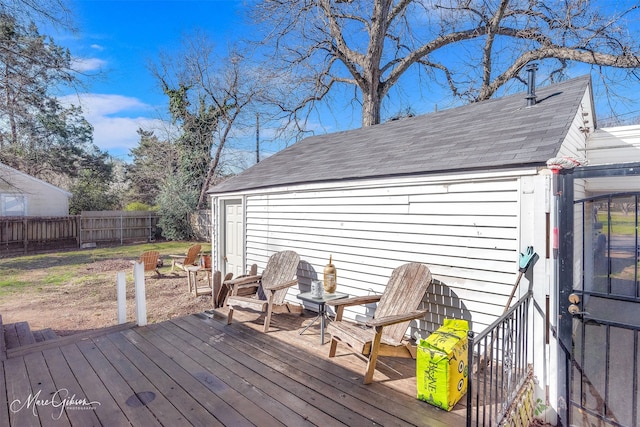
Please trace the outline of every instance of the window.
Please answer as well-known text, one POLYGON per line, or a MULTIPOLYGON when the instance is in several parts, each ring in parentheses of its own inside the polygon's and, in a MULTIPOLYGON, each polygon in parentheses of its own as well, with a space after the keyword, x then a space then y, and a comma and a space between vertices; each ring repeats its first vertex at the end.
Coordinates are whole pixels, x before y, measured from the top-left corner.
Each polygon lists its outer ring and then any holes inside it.
POLYGON ((25 216, 27 212, 26 209, 26 198, 24 195, 10 194, 3 194, 0 199, 1 205, 1 214, 4 216, 25 216))

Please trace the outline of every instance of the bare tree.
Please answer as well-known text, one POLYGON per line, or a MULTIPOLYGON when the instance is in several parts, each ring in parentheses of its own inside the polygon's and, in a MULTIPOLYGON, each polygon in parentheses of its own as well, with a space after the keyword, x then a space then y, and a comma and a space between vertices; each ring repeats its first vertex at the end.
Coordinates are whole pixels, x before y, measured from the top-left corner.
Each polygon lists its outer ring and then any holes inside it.
POLYGON ((63 28, 69 30, 75 30, 72 14, 67 0, 2 0, 0 3, 0 13, 12 16, 17 20, 26 25, 33 22, 41 26, 45 24, 50 24, 56 27, 63 28))
MULTIPOLYGON (((197 32, 183 39, 182 53, 177 54, 167 54, 160 59, 159 64, 152 66, 152 72, 160 82, 165 92, 176 92, 176 88, 184 90, 184 97, 180 100, 185 115, 192 117, 200 116, 200 127, 207 126, 206 131, 191 128, 191 133, 198 133, 207 139, 197 143, 206 157, 200 156, 206 163, 198 187, 199 194, 197 206, 202 209, 206 204, 206 192, 215 179, 221 172, 221 160, 231 138, 249 123, 253 124, 255 120, 254 103, 263 89, 261 73, 248 65, 242 54, 232 49, 228 57, 223 58, 216 54, 215 46, 205 34, 197 32), (209 119, 203 120, 206 115, 209 119)), ((175 118, 176 97, 170 95, 170 107, 175 118)), ((182 130, 183 134, 187 130, 183 121, 182 130)), ((190 160, 192 170, 195 160, 190 160)))
MULTIPOLYGON (((604 1, 574 0, 553 0, 547 1, 515 0, 261 0, 252 11, 252 16, 264 32, 263 45, 274 48, 270 61, 280 74, 296 84, 303 96, 291 104, 281 104, 281 108, 297 120, 341 84, 354 88, 354 100, 362 105, 362 127, 380 123, 382 103, 391 88, 402 85, 403 75, 415 88, 417 80, 424 89, 435 83, 444 86, 454 97, 470 102, 486 100, 515 80, 526 65, 534 61, 539 62, 552 81, 566 77, 568 67, 575 63, 591 64, 606 77, 608 68, 625 69, 628 77, 638 80, 639 49, 624 22, 638 12, 637 3, 625 8, 617 1, 617 10, 608 15, 600 14, 599 6, 605 7, 604 1)), ((612 3, 606 1, 608 11, 615 10, 612 3)))

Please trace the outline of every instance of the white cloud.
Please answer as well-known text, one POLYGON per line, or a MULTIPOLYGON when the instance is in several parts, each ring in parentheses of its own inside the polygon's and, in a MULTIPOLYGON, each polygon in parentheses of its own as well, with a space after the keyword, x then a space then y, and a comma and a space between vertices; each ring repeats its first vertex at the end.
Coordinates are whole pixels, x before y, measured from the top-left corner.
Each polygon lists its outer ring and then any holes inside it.
POLYGON ((83 72, 99 70, 103 68, 106 63, 106 61, 96 58, 73 58, 71 65, 71 69, 77 72, 83 72))
MULTIPOLYGON (((101 150, 106 150, 119 157, 126 155, 130 149, 136 147, 139 141, 138 128, 149 130, 165 130, 168 124, 161 120, 153 117, 156 113, 152 107, 136 98, 119 95, 107 94, 80 94, 78 95, 70 95, 60 98, 61 104, 66 105, 74 104, 82 107, 84 117, 94 128, 94 142, 101 150)), ((158 132, 158 136, 162 137, 162 133, 158 132)))
POLYGON ((114 151, 122 154, 137 146, 139 142, 139 136, 136 131, 140 128, 147 129, 147 130, 161 128, 164 124, 159 120, 146 117, 119 117, 97 116, 86 116, 87 120, 91 123, 94 128, 94 143, 103 150, 114 151))
POLYGON ((101 51, 104 50, 104 47, 98 44, 92 44, 90 47, 93 49, 101 51))
POLYGON ((122 95, 112 94, 104 94, 84 93, 86 94, 72 95, 61 98, 62 104, 80 103, 86 118, 87 116, 101 116, 113 114, 119 114, 128 111, 144 110, 148 111, 152 111, 152 107, 148 105, 136 98, 122 95))

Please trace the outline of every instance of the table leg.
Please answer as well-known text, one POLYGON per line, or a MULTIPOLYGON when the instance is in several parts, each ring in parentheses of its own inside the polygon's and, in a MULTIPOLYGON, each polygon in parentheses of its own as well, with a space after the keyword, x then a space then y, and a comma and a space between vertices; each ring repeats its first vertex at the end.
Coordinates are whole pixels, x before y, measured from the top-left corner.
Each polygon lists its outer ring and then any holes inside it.
POLYGON ((324 334, 325 328, 326 314, 325 303, 323 302, 319 304, 319 316, 321 317, 320 322, 321 346, 322 345, 324 344, 324 334))
MULTIPOLYGON (((299 332, 299 335, 301 335, 320 318, 320 314, 314 318, 310 323, 299 332)), ((321 321, 321 328, 322 326, 322 319, 321 321)))

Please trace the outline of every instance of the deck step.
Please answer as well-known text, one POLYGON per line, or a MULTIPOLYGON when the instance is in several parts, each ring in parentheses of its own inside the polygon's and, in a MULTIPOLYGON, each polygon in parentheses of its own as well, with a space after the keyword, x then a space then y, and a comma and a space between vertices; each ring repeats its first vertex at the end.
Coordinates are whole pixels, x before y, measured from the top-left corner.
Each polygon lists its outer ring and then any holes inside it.
POLYGON ((134 322, 127 322, 129 323, 120 324, 107 327, 90 330, 81 331, 71 335, 62 336, 58 336, 54 339, 49 339, 39 342, 14 348, 7 348, 6 355, 7 358, 20 357, 35 351, 42 351, 49 348, 59 347, 68 343, 78 342, 80 340, 88 339, 132 328, 136 326, 134 322))
POLYGON ((3 336, 2 339, 2 344, 0 344, 0 349, 5 357, 10 353, 26 346, 27 347, 46 341, 58 339, 58 335, 50 328, 34 331, 31 330, 29 323, 25 321, 7 324, 0 324, 3 336))
POLYGON ((33 332, 34 337, 36 342, 41 342, 45 341, 59 338, 59 336, 50 328, 45 328, 45 329, 34 331, 33 332))
POLYGON ((25 345, 34 344, 36 341, 34 336, 29 326, 28 322, 17 322, 3 325, 4 331, 4 336, 7 350, 25 345))

